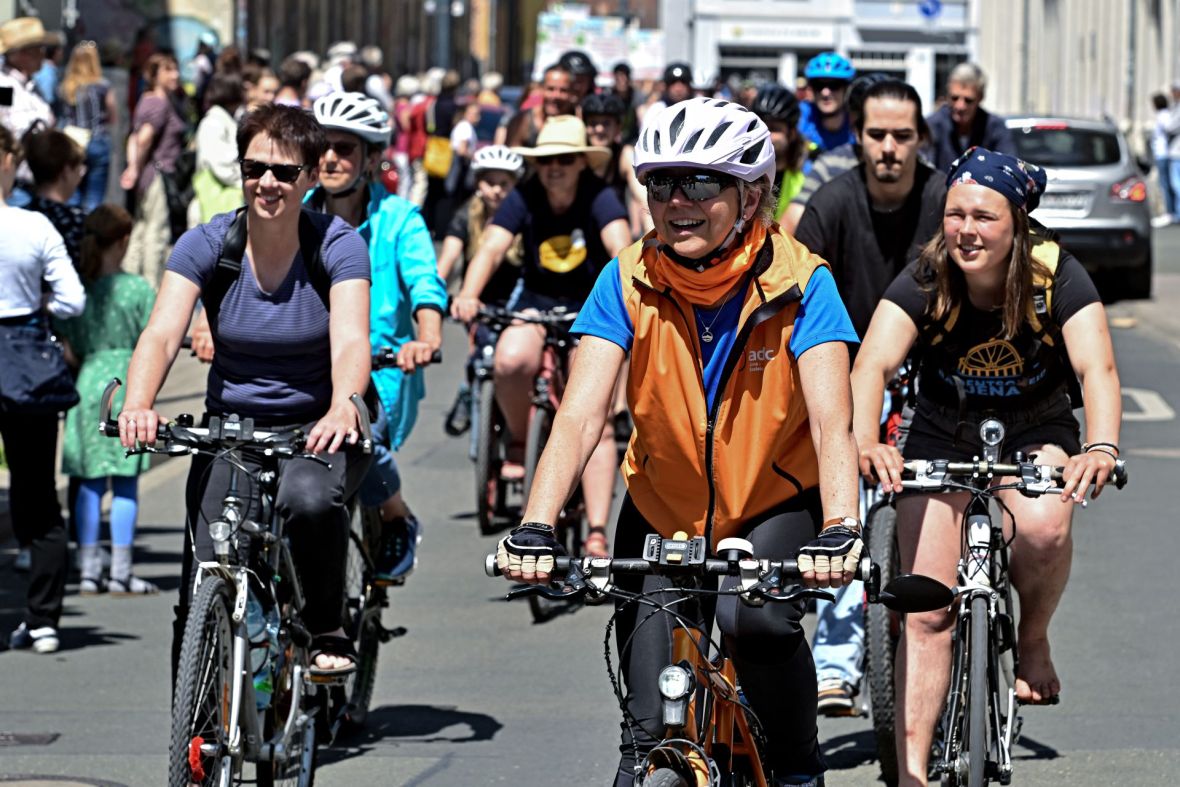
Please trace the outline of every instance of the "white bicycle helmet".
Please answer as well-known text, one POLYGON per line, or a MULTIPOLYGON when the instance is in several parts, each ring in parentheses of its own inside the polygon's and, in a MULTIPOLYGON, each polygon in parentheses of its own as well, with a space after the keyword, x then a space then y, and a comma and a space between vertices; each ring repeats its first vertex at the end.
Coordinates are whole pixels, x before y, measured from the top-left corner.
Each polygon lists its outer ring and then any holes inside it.
POLYGON ((477 173, 490 170, 500 170, 519 175, 524 166, 524 158, 506 146, 502 145, 491 145, 480 149, 476 152, 472 160, 472 170, 477 173))
POLYGON ((389 117, 376 100, 360 93, 352 92, 334 92, 317 99, 313 106, 315 118, 325 129, 342 131, 354 134, 369 144, 382 147, 388 144, 391 131, 389 117))
POLYGON ((774 178, 775 170, 775 155, 768 128, 758 116, 739 104, 720 99, 696 97, 663 108, 646 124, 635 146, 634 161, 636 176, 641 178, 644 173, 658 168, 691 167, 728 174, 748 183, 753 183, 764 177, 774 178))

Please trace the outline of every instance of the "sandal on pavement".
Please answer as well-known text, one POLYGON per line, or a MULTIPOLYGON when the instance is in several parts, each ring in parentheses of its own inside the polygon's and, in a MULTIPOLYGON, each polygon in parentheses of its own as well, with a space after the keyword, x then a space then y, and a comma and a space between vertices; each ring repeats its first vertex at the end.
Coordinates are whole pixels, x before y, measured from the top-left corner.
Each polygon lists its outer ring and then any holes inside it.
POLYGON ((312 638, 312 647, 309 658, 310 664, 308 674, 313 682, 331 682, 347 677, 357 670, 358 655, 350 638, 336 635, 317 635, 312 638), (334 668, 324 668, 317 666, 317 660, 320 655, 328 655, 349 658, 349 664, 334 668))
POLYGON ((89 596, 102 594, 109 590, 108 583, 101 578, 83 577, 79 583, 79 594, 83 596, 89 596))
POLYGON ((130 574, 126 579, 121 580, 114 578, 108 579, 107 588, 111 596, 138 596, 155 595, 159 593, 159 588, 153 583, 130 574))
POLYGON ((609 544, 604 526, 590 526, 587 531, 587 535, 582 545, 582 550, 583 554, 595 557, 605 557, 610 555, 609 544))

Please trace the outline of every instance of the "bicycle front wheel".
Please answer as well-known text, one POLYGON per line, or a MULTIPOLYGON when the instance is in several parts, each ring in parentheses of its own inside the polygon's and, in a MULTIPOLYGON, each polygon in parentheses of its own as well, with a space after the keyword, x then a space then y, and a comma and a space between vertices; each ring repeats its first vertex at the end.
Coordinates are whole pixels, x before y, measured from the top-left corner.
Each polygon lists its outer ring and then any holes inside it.
POLYGON ((375 509, 359 509, 353 519, 348 548, 346 575, 346 619, 348 623, 348 633, 354 640, 358 654, 357 671, 346 681, 347 697, 346 723, 353 728, 362 727, 366 719, 375 685, 382 609, 386 592, 372 583, 372 570, 367 555, 371 555, 376 548, 381 528, 380 516, 375 509))
POLYGON ((480 533, 486 536, 494 531, 496 513, 504 507, 504 486, 500 479, 504 458, 502 449, 505 428, 502 415, 495 401, 493 380, 480 380, 477 394, 479 404, 478 431, 476 443, 476 489, 477 517, 480 533))
POLYGON ((988 642, 988 603, 985 597, 977 596, 971 600, 969 628, 970 632, 969 667, 969 678, 967 700, 967 721, 966 746, 963 753, 967 764, 967 787, 981 787, 987 783, 986 772, 986 763, 988 756, 988 712, 989 700, 987 663, 989 651, 988 642))
POLYGON ((229 587, 222 578, 208 576, 200 586, 191 605, 184 632, 174 693, 169 761, 169 787, 184 787, 226 784, 236 776, 240 766, 228 753, 229 715, 235 680, 232 666, 233 630, 229 610, 231 599, 229 587))
MULTIPOLYGON (((867 604, 865 614, 865 670, 869 685, 873 728, 875 733, 878 758, 883 780, 888 785, 896 785, 899 779, 896 747, 894 671, 895 658, 903 617, 880 604, 867 604)), ((877 508, 867 524, 869 552, 880 567, 880 586, 885 587, 896 575, 900 563, 896 538, 896 512, 890 505, 877 508)))

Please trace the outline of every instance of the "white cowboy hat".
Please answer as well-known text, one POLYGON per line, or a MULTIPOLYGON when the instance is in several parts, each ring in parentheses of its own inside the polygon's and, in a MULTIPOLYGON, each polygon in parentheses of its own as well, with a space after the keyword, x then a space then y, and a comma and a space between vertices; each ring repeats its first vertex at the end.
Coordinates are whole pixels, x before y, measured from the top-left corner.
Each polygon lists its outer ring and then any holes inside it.
POLYGON ((40 19, 33 17, 17 17, 0 25, 0 52, 7 53, 11 51, 33 46, 45 46, 58 43, 61 37, 46 33, 40 19))
POLYGON ((525 158, 539 158, 571 153, 580 153, 585 155, 591 167, 596 168, 608 161, 613 153, 608 148, 588 145, 585 125, 578 117, 570 115, 562 115, 548 118, 538 135, 535 148, 517 147, 512 150, 525 158))

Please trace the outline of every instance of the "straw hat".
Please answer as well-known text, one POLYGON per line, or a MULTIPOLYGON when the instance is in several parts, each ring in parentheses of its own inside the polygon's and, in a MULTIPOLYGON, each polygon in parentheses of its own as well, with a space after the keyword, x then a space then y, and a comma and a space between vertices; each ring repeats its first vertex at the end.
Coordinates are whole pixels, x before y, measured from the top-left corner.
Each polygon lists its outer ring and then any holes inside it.
POLYGON ((53 44, 59 40, 57 36, 46 33, 40 19, 33 17, 19 17, 10 20, 0 25, 0 52, 7 53, 11 51, 33 46, 45 46, 53 44))
POLYGON ((515 152, 527 158, 539 158, 571 153, 580 153, 585 154, 592 168, 597 168, 609 160, 612 154, 608 148, 588 145, 585 125, 578 117, 570 115, 562 115, 548 118, 537 137, 536 146, 531 148, 523 147, 512 148, 515 152))

